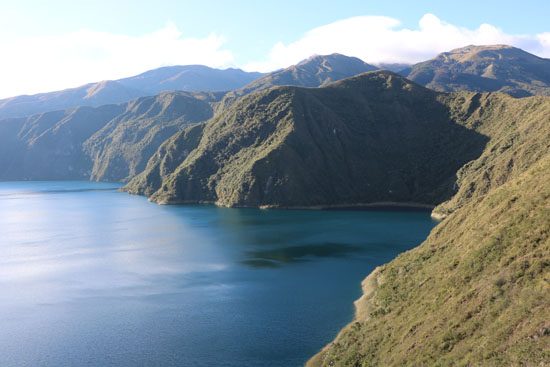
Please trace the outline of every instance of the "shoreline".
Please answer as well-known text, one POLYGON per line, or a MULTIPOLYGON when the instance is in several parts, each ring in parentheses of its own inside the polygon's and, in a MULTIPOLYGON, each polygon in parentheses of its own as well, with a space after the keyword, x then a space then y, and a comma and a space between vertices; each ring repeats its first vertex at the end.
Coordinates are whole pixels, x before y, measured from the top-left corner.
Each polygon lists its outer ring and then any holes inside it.
MULTIPOLYGON (((352 328, 357 322, 361 323, 366 321, 370 318, 370 314, 374 308, 371 302, 378 288, 378 285, 383 281, 380 278, 380 274, 381 266, 377 266, 361 283, 362 295, 354 302, 355 314, 351 322, 342 328, 333 340, 333 341, 338 339, 339 335, 345 332, 350 328, 352 328)), ((306 367, 317 367, 322 365, 322 363, 326 357, 333 342, 331 342, 326 345, 306 362, 306 367)))
POLYGON ((266 210, 268 209, 303 210, 346 210, 379 209, 386 209, 390 210, 395 209, 402 209, 430 211, 434 209, 435 205, 407 202, 374 202, 372 203, 339 204, 303 206, 290 206, 268 205, 262 205, 257 208, 266 210))
MULTIPOLYGON (((263 205, 238 205, 230 206, 223 204, 218 201, 194 200, 179 200, 169 201, 171 200, 153 201, 150 196, 148 200, 159 205, 215 205, 219 207, 234 208, 252 208, 264 210, 350 210, 400 210, 423 211, 432 211, 437 206, 435 205, 411 202, 394 202, 390 201, 384 202, 336 204, 326 204, 303 206, 298 205, 292 206, 271 204, 263 205)), ((121 190, 121 191, 132 195, 147 196, 145 195, 136 194, 121 190)), ((439 215, 432 213, 432 218, 437 219, 439 215)))

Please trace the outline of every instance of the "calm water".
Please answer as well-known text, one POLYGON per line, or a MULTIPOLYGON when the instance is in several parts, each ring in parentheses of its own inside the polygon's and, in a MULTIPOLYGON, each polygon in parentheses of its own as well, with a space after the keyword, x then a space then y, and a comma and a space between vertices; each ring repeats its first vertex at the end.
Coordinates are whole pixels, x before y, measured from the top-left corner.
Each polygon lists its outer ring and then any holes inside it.
POLYGON ((435 224, 427 212, 301 211, 264 211, 252 209, 224 209, 211 206, 157 206, 143 198, 116 192, 117 184, 78 182, 0 182, 0 366, 300 366, 337 334, 353 317, 353 301, 360 296, 360 281, 376 266, 421 243, 435 224))

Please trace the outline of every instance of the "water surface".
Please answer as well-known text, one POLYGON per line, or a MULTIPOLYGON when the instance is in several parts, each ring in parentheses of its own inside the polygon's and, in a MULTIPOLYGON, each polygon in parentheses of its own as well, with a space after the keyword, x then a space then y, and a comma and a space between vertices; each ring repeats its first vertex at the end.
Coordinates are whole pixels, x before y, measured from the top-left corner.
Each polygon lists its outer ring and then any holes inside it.
POLYGON ((116 191, 118 184, 79 182, 0 182, 0 366, 300 366, 337 334, 353 317, 353 301, 361 295, 360 282, 375 267, 420 244, 434 225, 427 212, 373 211, 289 211, 218 208, 214 206, 159 206, 141 198, 116 191))

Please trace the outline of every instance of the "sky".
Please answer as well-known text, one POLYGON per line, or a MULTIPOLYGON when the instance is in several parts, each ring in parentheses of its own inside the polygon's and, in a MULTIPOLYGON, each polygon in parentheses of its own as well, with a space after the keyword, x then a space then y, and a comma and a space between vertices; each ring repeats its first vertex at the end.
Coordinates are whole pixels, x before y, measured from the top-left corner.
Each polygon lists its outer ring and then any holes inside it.
POLYGON ((472 44, 508 44, 550 59, 550 1, 544 0, 474 0, 449 1, 360 0, 318 1, 282 0, 268 2, 257 0, 158 0, 152 1, 130 0, 16 0, 0 0, 0 98, 64 89, 102 80, 117 79, 138 74, 161 66, 199 64, 220 68, 235 67, 250 71, 268 72, 294 64, 314 54, 340 53, 358 57, 369 63, 414 63, 428 59, 442 52, 472 44))

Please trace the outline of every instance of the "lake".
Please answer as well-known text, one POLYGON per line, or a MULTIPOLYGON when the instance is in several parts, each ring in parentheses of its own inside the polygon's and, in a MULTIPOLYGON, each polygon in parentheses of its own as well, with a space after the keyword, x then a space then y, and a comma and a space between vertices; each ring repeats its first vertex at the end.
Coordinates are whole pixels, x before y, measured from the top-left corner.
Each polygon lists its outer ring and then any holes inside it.
POLYGON ((0 182, 0 366, 300 366, 336 336, 337 332, 353 319, 353 303, 361 294, 360 282, 377 266, 389 261, 398 254, 421 244, 435 224, 426 211, 327 211, 232 209, 209 206, 159 206, 139 197, 117 191, 119 184, 80 182, 0 182))

